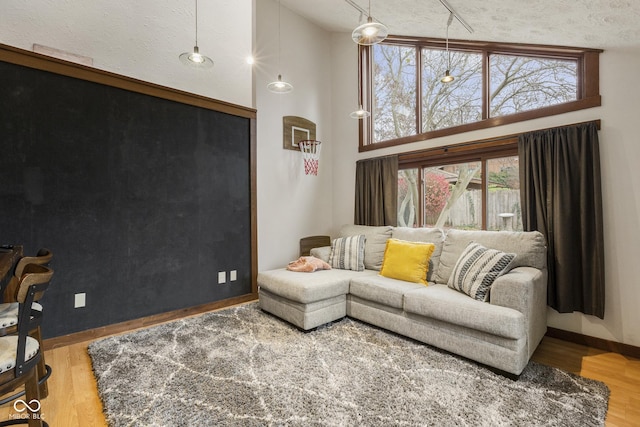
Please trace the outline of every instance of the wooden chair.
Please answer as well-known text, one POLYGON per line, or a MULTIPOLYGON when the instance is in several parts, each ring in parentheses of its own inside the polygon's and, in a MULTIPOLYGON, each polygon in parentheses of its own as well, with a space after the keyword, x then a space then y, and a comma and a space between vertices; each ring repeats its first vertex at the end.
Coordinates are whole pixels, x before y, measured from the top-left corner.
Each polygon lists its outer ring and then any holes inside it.
POLYGON ((53 257, 53 253, 47 248, 41 248, 35 256, 25 256, 20 258, 17 262, 14 270, 12 279, 7 286, 4 292, 3 299, 4 302, 13 302, 16 288, 25 266, 29 264, 35 264, 47 266, 53 257))
MULTIPOLYGON (((35 257, 22 257, 17 263, 15 268, 14 275, 7 287, 5 294, 5 303, 0 304, 0 336, 14 334, 17 332, 19 305, 15 298, 15 294, 25 269, 28 265, 33 264, 47 266, 51 260, 53 255, 51 251, 45 248, 40 249, 35 257)), ((43 399, 48 396, 48 387, 46 381, 51 373, 51 368, 46 364, 43 352, 38 365, 38 378, 40 386, 40 397, 43 399)), ((43 348, 41 334, 40 323, 37 321, 29 331, 31 336, 37 339, 41 348, 43 348)), ((32 305, 32 317, 41 319, 43 307, 35 299, 32 305)))
MULTIPOLYGON (((43 350, 37 339, 30 336, 29 332, 35 323, 40 324, 42 317, 34 316, 31 308, 34 301, 40 298, 49 285, 53 272, 47 267, 35 264, 29 264, 24 266, 15 296, 15 300, 19 303, 17 333, 0 337, 0 395, 4 395, 24 386, 25 399, 19 404, 14 405, 20 418, 0 422, 0 426, 20 424, 27 424, 31 427, 49 426, 40 416, 40 398, 38 382, 38 363, 41 357, 43 350)), ((4 399, 0 402, 1 406, 23 395, 20 393, 4 399)))
POLYGON ((300 239, 300 256, 310 256, 310 250, 317 247, 330 246, 331 244, 330 236, 319 235, 317 236, 313 236, 305 237, 300 239))

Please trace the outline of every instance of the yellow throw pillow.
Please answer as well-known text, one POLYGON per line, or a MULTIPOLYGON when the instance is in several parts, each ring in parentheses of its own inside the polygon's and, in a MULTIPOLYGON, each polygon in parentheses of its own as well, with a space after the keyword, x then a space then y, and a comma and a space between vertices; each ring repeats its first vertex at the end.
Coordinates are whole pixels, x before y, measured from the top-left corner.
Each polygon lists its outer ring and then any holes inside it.
POLYGON ((387 240, 381 271, 380 274, 385 277, 416 283, 427 285, 426 277, 427 276, 429 260, 435 249, 435 245, 431 243, 412 242, 391 238, 387 240))

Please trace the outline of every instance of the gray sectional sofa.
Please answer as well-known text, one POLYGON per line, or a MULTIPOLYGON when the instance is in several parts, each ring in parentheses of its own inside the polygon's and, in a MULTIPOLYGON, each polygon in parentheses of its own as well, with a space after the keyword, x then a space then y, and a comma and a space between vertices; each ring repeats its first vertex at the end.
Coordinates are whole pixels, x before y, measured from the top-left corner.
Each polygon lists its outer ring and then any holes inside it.
MULTIPOLYGON (((348 316, 454 353, 515 376, 521 373, 546 331, 546 292, 547 280, 545 239, 540 232, 479 231, 449 230, 445 235, 441 230, 431 228, 375 227, 350 225, 342 228, 340 236, 365 235, 364 271, 356 271, 335 269, 304 273, 281 269, 259 272, 258 278, 260 308, 305 330, 348 316), (460 256, 470 242, 476 242, 486 247, 516 254, 507 273, 498 277, 493 284, 487 302, 479 301, 446 285, 460 256), (405 241, 434 243, 435 249, 429 261, 428 286, 385 277, 379 274, 383 259, 386 242, 391 237, 405 241)), ((311 254, 327 261, 332 247, 312 249, 311 254)))

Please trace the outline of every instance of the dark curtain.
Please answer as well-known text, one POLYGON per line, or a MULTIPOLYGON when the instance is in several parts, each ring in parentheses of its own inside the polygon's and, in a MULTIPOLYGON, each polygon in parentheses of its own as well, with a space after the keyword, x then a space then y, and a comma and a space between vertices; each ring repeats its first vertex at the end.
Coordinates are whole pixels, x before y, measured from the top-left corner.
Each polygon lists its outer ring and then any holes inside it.
POLYGON ((602 204, 598 137, 596 123, 590 123, 544 130, 524 134, 519 137, 520 184, 521 189, 523 224, 525 230, 537 230, 543 233, 547 239, 549 280, 548 285, 548 305, 562 313, 577 311, 603 318, 605 298, 602 204))
POLYGON ((398 156, 388 156, 386 157, 362 160, 357 162, 356 167, 355 212, 354 223, 360 225, 368 225, 375 226, 390 225, 395 226, 397 222, 397 197, 398 175, 398 156))

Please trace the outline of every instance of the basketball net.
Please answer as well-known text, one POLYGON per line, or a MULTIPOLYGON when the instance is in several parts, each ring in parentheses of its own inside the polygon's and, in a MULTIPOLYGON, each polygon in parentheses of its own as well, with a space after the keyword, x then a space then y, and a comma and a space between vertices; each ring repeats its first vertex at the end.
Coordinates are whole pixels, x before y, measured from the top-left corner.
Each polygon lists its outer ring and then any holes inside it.
POLYGON ((318 172, 319 160, 321 148, 321 142, 316 140, 301 140, 298 145, 303 155, 304 165, 305 174, 317 176, 318 172))

